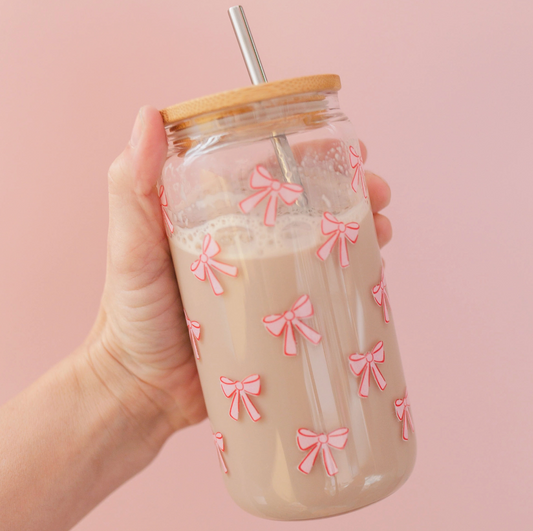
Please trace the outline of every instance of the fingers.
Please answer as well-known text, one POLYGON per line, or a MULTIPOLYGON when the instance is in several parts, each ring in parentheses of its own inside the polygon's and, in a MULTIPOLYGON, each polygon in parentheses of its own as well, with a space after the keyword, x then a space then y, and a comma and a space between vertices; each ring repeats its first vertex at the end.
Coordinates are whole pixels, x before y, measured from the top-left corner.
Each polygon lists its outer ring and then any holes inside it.
POLYGON ((379 247, 385 246, 392 239, 392 226, 389 219, 378 212, 390 204, 391 196, 391 191, 387 182, 379 176, 369 171, 365 171, 365 177, 369 193, 369 197, 374 215, 374 220, 379 247))
POLYGON ((141 108, 136 119, 129 144, 112 165, 109 174, 110 193, 122 194, 127 193, 132 193, 138 196, 145 196, 153 194, 153 188, 162 170, 166 158, 167 148, 167 141, 162 119, 158 110, 149 106, 141 108))
POLYGON ((376 231, 378 243, 381 248, 385 246, 392 238, 392 226, 390 220, 386 217, 380 214, 376 213, 374 216, 374 220, 376 231))
POLYGON ((139 111, 129 144, 111 166, 109 173, 109 234, 108 257, 114 270, 120 272, 135 272, 141 264, 154 257, 154 247, 165 249, 166 241, 165 230, 163 225, 159 198, 155 186, 165 163, 167 151, 167 141, 162 119, 157 109, 146 106, 139 111))
POLYGON ((365 176, 369 193, 372 210, 375 214, 390 204, 391 197, 391 190, 387 182, 381 177, 369 171, 365 171, 365 176))

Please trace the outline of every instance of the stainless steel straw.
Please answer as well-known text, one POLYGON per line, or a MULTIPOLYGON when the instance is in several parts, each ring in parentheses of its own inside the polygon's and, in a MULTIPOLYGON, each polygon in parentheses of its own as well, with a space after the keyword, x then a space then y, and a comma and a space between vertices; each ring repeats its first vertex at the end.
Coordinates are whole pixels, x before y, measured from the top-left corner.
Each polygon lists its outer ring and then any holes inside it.
MULTIPOLYGON (((264 70, 256 47, 242 6, 234 6, 229 9, 228 13, 244 59, 251 81, 255 85, 267 82, 267 78, 264 70)), ((293 184, 302 185, 295 159, 286 136, 273 133, 272 140, 273 147, 284 178, 288 182, 293 184)), ((303 193, 297 201, 297 206, 307 206, 307 200, 303 193)))

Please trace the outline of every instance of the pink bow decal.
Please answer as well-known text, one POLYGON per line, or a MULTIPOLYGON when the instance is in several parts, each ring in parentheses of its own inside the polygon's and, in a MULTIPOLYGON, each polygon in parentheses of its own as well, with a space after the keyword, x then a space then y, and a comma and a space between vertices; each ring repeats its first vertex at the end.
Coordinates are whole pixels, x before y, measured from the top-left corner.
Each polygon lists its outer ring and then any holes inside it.
POLYGON ((384 276, 384 266, 382 266, 381 279, 379 283, 373 287, 372 291, 373 297, 376 303, 383 308, 383 312, 385 323, 389 323, 390 320, 387 305, 390 307, 390 301, 388 295, 385 277, 384 276))
POLYGON ((321 230, 323 235, 331 235, 327 241, 318 249, 317 254, 318 258, 325 261, 330 254, 337 240, 339 240, 339 251, 341 267, 346 268, 349 264, 349 259, 346 240, 348 240, 353 244, 357 241, 359 228, 359 224, 355 222, 345 223, 341 222, 334 216, 331 213, 325 212, 321 222, 321 230))
POLYGON ((261 417, 261 416, 247 395, 250 394, 256 396, 260 394, 260 375, 254 374, 241 381, 234 381, 226 377, 221 377, 220 380, 223 393, 228 398, 233 397, 230 407, 229 415, 233 420, 238 420, 239 416, 239 403, 241 399, 251 419, 256 423, 261 417))
POLYGON ((376 364, 377 363, 383 363, 385 360, 385 356, 383 342, 379 341, 375 346, 372 351, 365 354, 353 354, 349 356, 349 362, 350 368, 355 375, 359 377, 362 373, 362 377, 359 389, 359 396, 368 398, 370 382, 370 371, 372 371, 375 380, 381 390, 384 390, 387 385, 385 379, 376 364))
POLYGON ((395 409, 397 418, 401 421, 403 421, 402 432, 402 439, 406 441, 408 440, 408 423, 410 426, 412 432, 415 432, 410 410, 411 405, 408 396, 407 390, 404 398, 395 400, 395 409))
POLYGON ((307 325, 300 321, 300 319, 312 317, 314 313, 312 304, 308 296, 303 294, 294 304, 290 310, 286 311, 282 314, 276 314, 264 317, 263 322, 267 330, 274 336, 279 337, 285 329, 284 350, 284 354, 288 356, 293 356, 297 354, 296 347, 296 341, 293 327, 297 329, 305 338, 314 344, 318 344, 321 339, 321 335, 307 325))
POLYGON ((228 470, 222 455, 222 452, 224 452, 224 446, 223 435, 219 432, 213 434, 215 445, 221 465, 225 473, 229 472, 228 471, 228 470))
POLYGON ((184 311, 185 316, 190 338, 191 343, 196 359, 200 359, 199 353, 196 341, 200 339, 200 332, 201 334, 200 325, 197 321, 190 320, 186 312, 184 311))
POLYGON ((212 257, 217 255, 220 251, 220 247, 212 238, 209 234, 206 234, 203 241, 202 252, 198 260, 194 261, 191 265, 190 269, 199 280, 205 281, 207 277, 216 296, 221 295, 224 291, 221 285, 211 269, 211 267, 229 276, 236 277, 238 272, 237 267, 222 263, 212 259, 212 257))
POLYGON ((330 447, 341 450, 345 448, 348 437, 349 428, 340 428, 328 434, 323 433, 317 434, 310 430, 302 428, 297 431, 297 443, 300 450, 305 451, 311 448, 311 450, 302 461, 297 468, 305 474, 309 474, 313 467, 319 453, 322 449, 323 462, 328 476, 332 476, 336 474, 338 470, 330 448, 330 447))
POLYGON ((175 233, 174 232, 174 228, 172 223, 164 207, 168 207, 168 202, 165 191, 164 190, 164 186, 161 186, 160 189, 159 195, 161 208, 163 216, 164 219, 166 223, 171 234, 175 233))
POLYGON ((369 197, 368 196, 364 174, 364 170, 362 158, 355 150, 352 145, 349 147, 350 161, 351 167, 355 170, 351 185, 353 190, 357 193, 360 185, 362 186, 363 193, 365 198, 369 197))
POLYGON ((277 213, 277 205, 278 197, 287 205, 294 204, 303 191, 302 187, 298 185, 286 183, 282 183, 272 177, 268 171, 262 166, 256 166, 256 167, 250 178, 250 187, 255 190, 260 190, 240 202, 239 206, 242 212, 247 214, 261 202, 265 197, 269 196, 269 198, 264 216, 264 225, 274 227, 277 213))

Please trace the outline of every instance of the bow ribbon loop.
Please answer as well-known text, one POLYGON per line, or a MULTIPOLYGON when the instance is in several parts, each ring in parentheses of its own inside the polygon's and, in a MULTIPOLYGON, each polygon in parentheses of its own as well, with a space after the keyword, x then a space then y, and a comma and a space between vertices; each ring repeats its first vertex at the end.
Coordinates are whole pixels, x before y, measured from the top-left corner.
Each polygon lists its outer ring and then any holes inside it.
POLYGON ((359 229, 359 224, 355 222, 344 223, 339 220, 329 212, 324 212, 321 224, 321 228, 322 234, 326 236, 330 235, 327 241, 318 249, 317 254, 318 258, 325 261, 330 254, 337 240, 339 240, 339 254, 341 267, 346 268, 349 264, 349 258, 346 240, 350 241, 353 245, 357 241, 359 229))
POLYGON ((248 394, 258 396, 261 390, 260 383, 260 376, 256 374, 249 376, 241 381, 234 381, 226 377, 220 377, 221 387, 224 394, 227 398, 233 397, 230 407, 229 414, 232 419, 238 420, 239 416, 239 405, 241 399, 251 419, 256 423, 261 417, 261 416, 249 398, 248 394))
POLYGON ((168 202, 166 194, 163 185, 161 185, 159 193, 160 203, 161 208, 163 217, 166 224, 171 234, 175 233, 174 232, 174 227, 166 211, 165 207, 168 207, 168 202))
POLYGON ((282 314, 275 314, 264 317, 263 322, 268 332, 277 337, 279 337, 285 329, 284 348, 284 354, 287 356, 294 356, 297 354, 294 327, 308 340, 314 344, 318 344, 321 339, 321 335, 300 320, 312 317, 314 314, 312 303, 307 295, 303 295, 294 303, 290 310, 286 311, 282 314))
POLYGON ((369 394, 370 380, 370 373, 371 371, 376 382, 381 390, 384 390, 387 384, 383 375, 380 371, 376 364, 385 362, 385 356, 383 342, 379 341, 375 346, 372 351, 365 354, 356 353, 349 356, 349 363, 351 371, 357 376, 362 375, 359 390, 359 396, 367 398, 369 394))
POLYGON ((250 187, 255 190, 260 190, 238 203, 242 213, 248 214, 252 210, 264 199, 268 196, 269 198, 264 216, 264 224, 267 226, 274 226, 277 214, 277 207, 278 197, 288 206, 294 204, 303 191, 302 187, 298 185, 287 183, 282 183, 271 176, 267 169, 262 166, 256 166, 250 178, 250 187))
POLYGON ((368 194, 364 174, 364 168, 362 158, 355 150, 353 146, 349 146, 350 165, 354 170, 354 174, 351 185, 353 190, 357 193, 360 185, 361 185, 364 197, 368 199, 368 194))
POLYGON ((191 343, 196 359, 200 359, 200 357, 197 344, 195 343, 200 339, 201 329, 200 324, 196 321, 189 319, 187 312, 184 311, 187 326, 190 338, 191 343))
POLYGON ((309 474, 313 467, 320 451, 322 451, 323 461, 328 477, 337 474, 338 470, 330 448, 341 450, 345 448, 348 437, 349 428, 340 428, 327 434, 324 433, 318 434, 308 429, 303 428, 298 430, 297 435, 297 443, 300 450, 304 451, 311 450, 302 461, 297 468, 305 474, 309 474))
POLYGON ((390 323, 389 311, 388 306, 390 309, 390 302, 387 290, 386 280, 384 274, 384 265, 382 265, 381 275, 381 279, 379 283, 373 287, 372 291, 373 297, 375 301, 379 306, 383 308, 383 314, 385 323, 390 323))
POLYGON ((223 457, 222 452, 224 452, 224 446, 223 435, 219 432, 215 432, 217 433, 213 433, 214 442, 221 465, 225 473, 229 472, 228 471, 228 470, 223 457))
POLYGON ((216 296, 221 295, 224 291, 220 283, 212 270, 213 269, 217 270, 229 276, 236 277, 238 272, 237 267, 220 262, 213 259, 220 251, 220 247, 210 234, 206 234, 203 241, 202 248, 202 252, 198 260, 194 261, 191 265, 190 269, 199 280, 205 281, 207 277, 216 296))
POLYGON ((409 399, 407 389, 406 393, 403 399, 399 399, 395 400, 395 409, 396 415, 399 421, 402 421, 402 439, 407 441, 409 437, 408 428, 410 426, 412 432, 414 432, 414 426, 412 418, 410 411, 411 404, 409 399))

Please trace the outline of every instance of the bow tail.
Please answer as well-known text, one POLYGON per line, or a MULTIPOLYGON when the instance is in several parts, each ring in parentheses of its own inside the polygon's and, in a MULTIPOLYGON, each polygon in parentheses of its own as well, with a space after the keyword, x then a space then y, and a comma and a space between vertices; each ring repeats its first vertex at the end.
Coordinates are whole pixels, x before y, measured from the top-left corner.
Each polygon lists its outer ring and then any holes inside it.
POLYGON ((369 364, 367 363, 364 368, 363 372, 359 389, 359 396, 362 397, 368 397, 369 393, 369 378, 370 380, 369 364))
POLYGON ((359 168, 359 172, 362 186, 363 192, 365 199, 368 198, 368 193, 366 184, 366 180, 364 174, 364 168, 362 164, 360 164, 359 168))
POLYGON ((372 371, 377 384, 381 390, 385 389, 387 384, 385 379, 379 368, 377 366, 374 360, 371 364, 372 371))
POLYGON ((277 210, 277 195, 274 194, 270 195, 264 216, 264 224, 267 226, 274 226, 276 218, 277 210))
POLYGON ((379 284, 375 286, 374 287, 372 291, 373 297, 375 301, 378 306, 382 306, 383 300, 383 291, 380 286, 379 284))
POLYGON ((206 265, 205 269, 210 283, 213 290, 214 294, 218 296, 222 294, 224 291, 220 283, 214 274, 209 266, 210 265, 206 265))
POLYGON ((209 260, 209 265, 215 269, 229 276, 236 277, 238 272, 237 267, 214 260, 212 258, 210 259, 209 260))
POLYGON ((240 202, 239 205, 240 208, 243 213, 247 214, 261 202, 270 192, 270 188, 266 188, 262 190, 253 194, 240 202))
POLYGON ((317 251, 317 255, 320 260, 325 261, 331 252, 335 244, 338 237, 338 232, 329 237, 329 238, 317 251))
POLYGON ((171 234, 175 233, 174 232, 174 227, 163 205, 162 205, 161 209, 163 214, 164 219, 166 223, 171 234))
POLYGON ((168 202, 164 187, 165 186, 161 185, 160 190, 158 195, 159 195, 161 205, 165 207, 168 206, 168 202))
POLYGON ((200 359, 199 353, 195 339, 192 330, 189 330, 190 339, 194 354, 195 354, 196 359, 200 359))
POLYGON ((261 416, 255 407, 245 391, 241 391, 241 397, 244 405, 251 419, 255 422, 257 422, 261 417, 261 416))
POLYGON ((402 432, 402 439, 406 441, 407 441, 409 437, 408 428, 408 421, 407 417, 408 415, 406 410, 403 417, 402 432))
POLYGON ((359 161, 355 167, 354 175, 352 181, 352 188, 357 194, 359 187, 360 182, 362 189, 365 199, 368 198, 368 194, 364 174, 364 169, 361 161, 359 161))
POLYGON ((286 327, 284 341, 284 354, 287 356, 294 356, 297 354, 296 345, 296 341, 293 326, 291 322, 287 322, 286 327))
POLYGON ((293 320, 294 327, 296 327, 299 332, 308 340, 314 344, 318 344, 321 340, 321 335, 298 319, 293 320))
POLYGON ((321 445, 317 442, 313 448, 301 462, 298 466, 298 469, 305 474, 309 474, 312 469, 318 455, 321 445))
POLYGON ((389 312, 387 306, 389 305, 390 307, 390 303, 386 292, 384 287, 383 289, 382 302, 383 307, 383 311, 385 323, 389 323, 390 321, 389 312))
POLYGON ((230 407, 229 414, 230 417, 234 420, 238 420, 239 416, 239 405, 240 391, 236 390, 235 389, 230 407))
POLYGON ((324 464, 328 476, 332 476, 338 473, 338 469, 336 463, 331 452, 331 450, 328 444, 322 444, 322 452, 324 464))
POLYGON ((359 183, 359 177, 358 173, 359 165, 357 164, 355 168, 354 174, 352 180, 351 186, 354 192, 358 193, 359 183))
POLYGON ((227 473, 228 471, 224 459, 222 455, 222 452, 219 446, 217 444, 216 447, 220 463, 224 471, 224 473, 227 473))
POLYGON ((411 428, 411 431, 415 431, 413 422, 412 417, 410 411, 410 407, 407 407, 406 409, 405 416, 408 418, 408 422, 411 428))
POLYGON ((344 234, 340 234, 339 244, 339 248, 340 264, 342 268, 346 268, 349 264, 349 259, 347 247, 346 238, 344 234))

